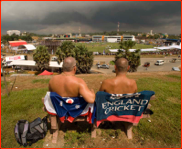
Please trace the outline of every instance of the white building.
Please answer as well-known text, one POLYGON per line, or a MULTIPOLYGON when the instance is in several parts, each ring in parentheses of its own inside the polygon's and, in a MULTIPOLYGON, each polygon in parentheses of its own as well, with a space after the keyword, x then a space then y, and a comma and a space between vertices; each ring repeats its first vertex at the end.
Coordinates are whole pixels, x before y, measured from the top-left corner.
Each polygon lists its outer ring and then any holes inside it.
POLYGON ((153 35, 152 31, 154 30, 151 30, 150 33, 150 35, 153 35))
POLYGON ((8 29, 7 34, 10 36, 14 34, 20 36, 20 33, 22 33, 18 30, 9 30, 8 29))
MULTIPOLYGON (((21 68, 23 70, 28 70, 26 69, 30 70, 29 69, 33 71, 37 70, 38 69, 35 61, 31 60, 15 60, 17 61, 13 61, 9 64, 14 67, 17 66, 21 68)), ((52 71, 52 72, 60 68, 62 68, 63 63, 62 61, 59 65, 57 62, 58 61, 50 61, 49 63, 49 67, 52 71)))
POLYGON ((136 40, 134 35, 123 35, 123 41, 129 41, 127 40, 135 41, 136 40))
POLYGON ((93 35, 92 37, 92 41, 95 42, 99 42, 103 41, 104 36, 102 35, 93 35))
POLYGON ((20 45, 18 48, 18 50, 25 50, 26 51, 35 50, 36 48, 34 45, 30 44, 25 44, 27 45, 20 45))
POLYGON ((120 42, 121 42, 122 36, 104 36, 104 41, 107 42, 113 43, 120 42))

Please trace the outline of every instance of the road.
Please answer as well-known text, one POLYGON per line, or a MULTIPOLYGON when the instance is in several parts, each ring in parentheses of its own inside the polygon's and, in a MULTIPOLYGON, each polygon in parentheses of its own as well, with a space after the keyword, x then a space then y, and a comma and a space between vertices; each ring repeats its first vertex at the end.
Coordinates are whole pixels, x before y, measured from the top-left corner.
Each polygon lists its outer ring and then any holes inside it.
MULTIPOLYGON (((172 63, 169 61, 171 61, 173 57, 167 57, 165 58, 141 58, 141 65, 138 67, 137 72, 142 72, 159 71, 171 71, 172 67, 180 67, 181 65, 181 59, 179 59, 176 57, 173 58, 177 58, 176 63, 172 63), (164 65, 161 66, 157 66, 153 64, 158 60, 164 60, 164 65), (146 62, 150 62, 150 66, 146 71, 146 68, 142 65, 146 62)), ((95 56, 94 58, 94 62, 97 62, 102 61, 106 63, 107 64, 109 64, 109 62, 115 59, 113 55, 113 57, 95 56)), ((105 74, 113 73, 112 70, 114 70, 114 66, 112 65, 110 65, 110 69, 102 69, 104 68, 97 69, 96 65, 94 64, 92 68, 91 69, 91 70, 98 71, 102 73, 107 73, 105 74)), ((33 59, 32 56, 29 56, 28 59, 31 60, 33 59)))
MULTIPOLYGON (((141 58, 141 65, 138 67, 137 72, 142 72, 159 71, 171 71, 172 67, 181 67, 181 59, 177 59, 175 63, 171 63, 172 57, 167 58, 167 57, 165 58, 141 58), (154 63, 158 60, 164 60, 164 65, 158 66, 154 65, 154 63), (150 67, 148 67, 147 71, 145 66, 144 68, 143 65, 146 62, 150 62, 150 67)), ((95 70, 100 72, 108 74, 109 73, 113 73, 112 70, 114 70, 114 66, 112 65, 111 64, 109 69, 102 69, 104 68, 97 69, 96 65, 94 65, 91 70, 95 70)), ((114 56, 113 58, 111 57, 94 57, 94 61, 98 62, 99 61, 103 61, 107 64, 109 64, 110 61, 114 60, 114 56)))

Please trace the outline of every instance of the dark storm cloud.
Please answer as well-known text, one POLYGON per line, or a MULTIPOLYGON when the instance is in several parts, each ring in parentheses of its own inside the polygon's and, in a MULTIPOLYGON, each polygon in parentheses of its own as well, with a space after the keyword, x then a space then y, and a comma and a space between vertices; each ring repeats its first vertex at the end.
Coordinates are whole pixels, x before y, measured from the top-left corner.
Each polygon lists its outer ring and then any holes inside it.
POLYGON ((85 15, 78 12, 74 11, 75 12, 65 12, 51 13, 46 16, 46 18, 44 18, 41 22, 42 24, 51 25, 51 24, 56 25, 67 23, 74 22, 88 23, 90 22, 85 15))
MULTIPOLYGON (((120 26, 121 30, 126 30, 148 32, 152 29, 156 32, 179 33, 181 32, 181 2, 150 2, 71 2, 25 2, 22 4, 26 5, 29 4, 29 10, 21 6, 18 10, 14 9, 4 10, 10 6, 6 3, 4 8, 2 6, 2 31, 15 28, 21 30, 52 33, 68 32, 77 31, 79 26, 82 28, 82 32, 105 31, 117 30, 117 22, 120 22, 120 26)), ((17 2, 13 5, 21 4, 17 2)))
POLYGON ((179 2, 134 2, 136 3, 129 2, 131 3, 120 4, 114 5, 108 8, 102 8, 98 11, 97 11, 93 17, 94 21, 100 24, 102 24, 102 22, 118 22, 127 24, 133 29, 136 27, 141 27, 139 28, 146 27, 157 27, 169 24, 181 25, 181 7, 179 2))

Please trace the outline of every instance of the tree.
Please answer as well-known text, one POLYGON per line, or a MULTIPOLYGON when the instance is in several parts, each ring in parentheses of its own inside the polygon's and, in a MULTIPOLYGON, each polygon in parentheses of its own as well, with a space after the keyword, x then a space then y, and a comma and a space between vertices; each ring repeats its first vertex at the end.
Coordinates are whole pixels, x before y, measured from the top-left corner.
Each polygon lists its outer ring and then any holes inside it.
POLYGON ((146 37, 146 36, 145 32, 143 35, 142 33, 142 37, 146 37))
POLYGON ((166 39, 168 37, 165 35, 163 35, 163 38, 166 39))
POLYGON ((156 39, 160 38, 160 35, 158 34, 154 34, 154 39, 156 39))
POLYGON ((93 52, 89 52, 87 48, 88 47, 82 46, 84 45, 80 45, 76 47, 75 50, 75 55, 76 53, 75 57, 77 64, 77 73, 88 73, 90 70, 93 64, 93 52))
POLYGON ((115 63, 117 59, 121 58, 125 58, 129 61, 130 69, 129 71, 132 72, 136 72, 138 67, 140 64, 140 50, 138 49, 134 52, 130 52, 129 49, 130 49, 134 46, 135 46, 136 43, 132 41, 128 40, 130 41, 124 41, 119 43, 120 45, 120 49, 124 49, 124 52, 123 50, 119 50, 116 54, 115 59, 115 63))
POLYGON ((56 56, 58 57, 58 63, 61 64, 59 63, 63 61, 65 57, 70 57, 68 56, 75 57, 75 51, 74 53, 75 46, 72 41, 65 41, 61 44, 60 48, 59 46, 56 52, 56 56))
POLYGON ((36 66, 37 64, 39 70, 42 71, 46 69, 48 69, 49 65, 50 58, 50 54, 48 52, 46 47, 44 46, 38 46, 34 52, 33 55, 33 59, 36 63, 36 66))
POLYGON ((77 69, 77 73, 88 73, 91 68, 93 64, 93 53, 88 51, 88 49, 84 46, 80 45, 76 47, 74 43, 70 41, 66 41, 64 42, 63 42, 61 46, 57 49, 56 54, 56 55, 58 58, 58 63, 62 62, 64 59, 65 58, 70 56, 75 58, 76 60, 77 69))

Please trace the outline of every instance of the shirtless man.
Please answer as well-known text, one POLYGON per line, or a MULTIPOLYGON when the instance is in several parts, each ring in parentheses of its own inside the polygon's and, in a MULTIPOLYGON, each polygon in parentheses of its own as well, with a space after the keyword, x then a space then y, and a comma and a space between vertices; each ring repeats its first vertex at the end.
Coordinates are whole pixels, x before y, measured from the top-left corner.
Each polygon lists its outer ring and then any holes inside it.
MULTIPOLYGON (((128 61, 124 58, 120 58, 116 61, 115 65, 116 77, 109 79, 104 80, 100 88, 100 91, 103 91, 112 94, 121 94, 136 93, 137 91, 137 85, 135 81, 135 80, 127 78, 126 76, 127 72, 130 68, 129 64, 128 66, 128 61)), ((132 126, 134 126, 130 123, 124 123, 125 127, 127 131, 127 135, 130 140, 132 137, 132 126)), ((112 126, 114 123, 115 122, 111 122, 112 126)), ((103 123, 104 125, 104 122, 103 123)))
MULTIPOLYGON (((76 60, 72 57, 68 57, 64 59, 63 64, 63 73, 59 75, 57 75, 51 78, 51 79, 49 82, 49 91, 51 92, 55 92, 61 96, 64 97, 80 97, 80 95, 84 98, 86 102, 90 103, 94 103, 95 99, 95 94, 93 89, 89 90, 89 89, 84 81, 80 78, 75 77, 76 69, 76 60)), ((56 116, 52 116, 51 114, 51 121, 53 121, 53 125, 56 125, 51 127, 53 130, 53 138, 52 142, 55 143, 57 142, 58 130, 57 124, 56 121, 56 116)))
POLYGON ((126 76, 127 72, 130 68, 129 64, 128 66, 128 61, 124 58, 120 58, 116 61, 115 65, 116 77, 109 79, 104 80, 100 88, 100 91, 103 91, 112 94, 119 94, 136 93, 137 91, 137 85, 135 81, 135 80, 127 78, 126 76))

